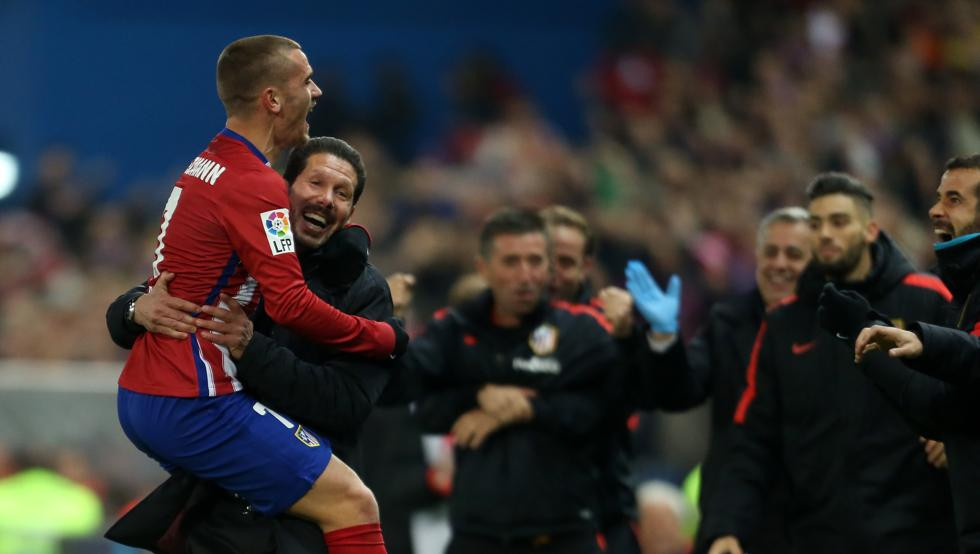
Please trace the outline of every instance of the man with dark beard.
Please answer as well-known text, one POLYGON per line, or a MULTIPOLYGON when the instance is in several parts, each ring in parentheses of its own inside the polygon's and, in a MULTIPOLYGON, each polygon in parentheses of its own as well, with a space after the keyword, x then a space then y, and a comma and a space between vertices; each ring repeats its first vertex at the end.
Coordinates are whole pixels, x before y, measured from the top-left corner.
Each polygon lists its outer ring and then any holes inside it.
POLYGON ((915 321, 904 330, 885 321, 860 330, 868 321, 882 319, 880 314, 871 314, 868 301, 852 293, 828 289, 821 298, 822 318, 834 332, 856 340, 855 359, 872 380, 889 396, 914 427, 924 434, 944 441, 948 452, 948 475, 952 490, 961 552, 980 552, 980 494, 976 486, 980 472, 980 431, 977 401, 980 396, 980 304, 976 298, 980 290, 980 223, 978 195, 980 187, 980 154, 948 160, 937 191, 937 198, 929 213, 938 242, 935 246, 940 275, 953 294, 953 307, 939 325, 915 321), (867 369, 879 356, 864 357, 875 350, 887 351, 889 358, 901 358, 910 369, 881 364, 876 372, 867 369))
MULTIPOLYGON (((797 295, 767 315, 759 329, 746 373, 747 385, 735 409, 731 458, 719 485, 719 500, 704 517, 705 537, 714 537, 710 554, 743 553, 738 539, 752 532, 767 488, 781 471, 786 476, 790 494, 789 538, 796 552, 883 553, 957 552, 950 491, 943 472, 928 465, 917 435, 888 404, 886 398, 865 376, 853 369, 853 354, 847 344, 820 327, 817 316, 817 298, 826 282, 864 294, 874 308, 906 321, 939 317, 948 304, 950 294, 936 277, 917 272, 871 218, 872 195, 864 185, 846 174, 830 173, 817 176, 807 189, 813 260, 799 280, 797 295)), ((896 360, 880 359, 868 363, 901 365, 896 360)))

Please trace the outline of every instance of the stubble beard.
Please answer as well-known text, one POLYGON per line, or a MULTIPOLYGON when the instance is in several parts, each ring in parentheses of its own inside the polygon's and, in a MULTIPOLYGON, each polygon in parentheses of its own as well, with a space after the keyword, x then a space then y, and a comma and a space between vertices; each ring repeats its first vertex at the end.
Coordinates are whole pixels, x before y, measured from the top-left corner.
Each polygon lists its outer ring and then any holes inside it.
POLYGON ((866 247, 862 242, 847 248, 839 259, 829 262, 823 262, 818 255, 813 257, 812 263, 822 274, 834 281, 841 281, 846 277, 857 267, 861 260, 863 252, 866 247))

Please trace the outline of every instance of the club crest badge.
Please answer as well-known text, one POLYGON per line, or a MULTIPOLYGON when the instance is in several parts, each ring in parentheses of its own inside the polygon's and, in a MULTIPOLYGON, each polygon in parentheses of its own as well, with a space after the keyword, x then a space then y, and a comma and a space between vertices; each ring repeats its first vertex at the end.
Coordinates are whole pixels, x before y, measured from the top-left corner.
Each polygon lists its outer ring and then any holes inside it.
POLYGON ((531 334, 529 338, 529 346, 536 356, 546 356, 551 354, 557 349, 558 335, 558 330, 554 325, 548 324, 542 324, 535 329, 531 334))
POLYGON ((278 209, 261 213, 260 216, 264 230, 270 246, 271 252, 274 256, 287 253, 291 253, 295 251, 294 242, 289 219, 289 214, 287 209, 278 209))
POLYGON ((301 442, 307 446, 312 448, 319 447, 320 443, 317 437, 310 432, 305 429, 301 425, 296 429, 295 435, 301 442))

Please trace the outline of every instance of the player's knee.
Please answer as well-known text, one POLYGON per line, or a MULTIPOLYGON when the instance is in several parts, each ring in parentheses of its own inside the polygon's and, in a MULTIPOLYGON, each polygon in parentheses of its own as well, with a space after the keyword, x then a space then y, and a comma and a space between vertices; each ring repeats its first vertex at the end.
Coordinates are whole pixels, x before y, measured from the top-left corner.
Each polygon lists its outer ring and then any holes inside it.
POLYGON ((346 492, 345 496, 353 517, 364 523, 372 523, 380 520, 378 504, 373 493, 368 487, 358 480, 350 486, 346 492))

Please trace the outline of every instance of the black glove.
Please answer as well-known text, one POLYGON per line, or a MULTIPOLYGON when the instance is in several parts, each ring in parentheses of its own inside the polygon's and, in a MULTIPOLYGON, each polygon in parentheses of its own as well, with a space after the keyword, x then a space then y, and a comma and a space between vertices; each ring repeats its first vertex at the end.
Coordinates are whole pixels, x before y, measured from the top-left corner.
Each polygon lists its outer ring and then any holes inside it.
POLYGON ((891 326, 888 317, 874 310, 866 299, 856 292, 849 290, 838 290, 834 284, 828 282, 824 286, 819 299, 819 305, 817 313, 820 325, 830 333, 847 342, 853 347, 858 335, 863 328, 876 324, 891 326))
POLYGON ((391 326, 395 334, 395 346, 390 358, 395 359, 399 357, 406 351, 409 340, 409 335, 405 330, 402 321, 395 317, 389 317, 383 321, 391 326))

